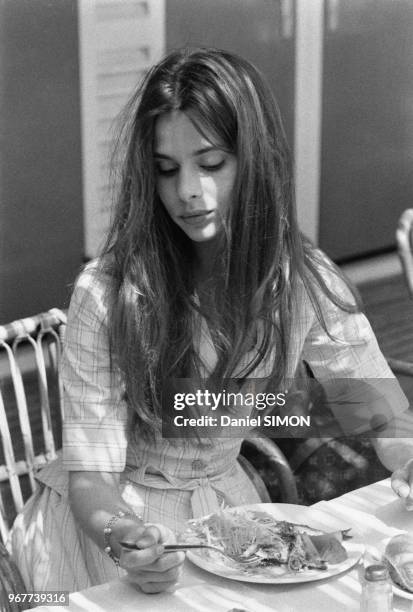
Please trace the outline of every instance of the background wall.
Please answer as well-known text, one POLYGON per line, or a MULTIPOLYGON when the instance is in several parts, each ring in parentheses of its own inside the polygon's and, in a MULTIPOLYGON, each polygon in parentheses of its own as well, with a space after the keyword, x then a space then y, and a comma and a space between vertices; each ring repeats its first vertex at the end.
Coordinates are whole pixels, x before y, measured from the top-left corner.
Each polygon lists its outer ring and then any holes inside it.
POLYGON ((0 137, 1 163, 0 190, 0 323, 32 314, 51 307, 67 305, 68 289, 81 263, 83 253, 79 91, 77 30, 77 6, 75 0, 0 0, 0 98, 1 102, 0 137))
MULTIPOLYGON (((85 255, 82 183, 82 164, 90 164, 94 155, 82 155, 81 142, 79 71, 79 7, 89 6, 99 29, 103 22, 112 30, 121 6, 132 15, 148 12, 148 6, 165 8, 166 50, 186 44, 216 45, 238 52, 255 62, 269 80, 278 99, 297 164, 297 197, 301 226, 335 261, 344 261, 393 248, 396 223, 401 210, 413 203, 413 2, 405 0, 205 0, 0 0, 0 169, 0 323, 54 306, 67 307, 71 284, 85 255)), ((142 29, 136 26, 136 43, 128 37, 128 44, 142 45, 142 29)), ((99 54, 99 43, 88 37, 95 59, 99 54)), ((90 214, 87 222, 95 228, 100 215, 90 214)), ((158 41, 159 31, 154 27, 153 37, 158 41)), ((128 62, 135 56, 127 51, 128 62)))
POLYGON ((166 0, 166 51, 187 45, 192 46, 213 46, 230 50, 237 53, 253 62, 264 74, 271 86, 281 110, 290 146, 293 147, 294 118, 294 49, 295 45, 294 34, 294 17, 293 2, 288 14, 283 14, 283 0, 207 0, 166 0))
POLYGON ((339 261, 384 251, 393 247, 396 224, 399 216, 404 209, 413 206, 413 2, 409 0, 339 0, 334 11, 332 2, 326 2, 325 7, 323 70, 322 126, 320 192, 320 221, 319 244, 330 256, 339 261))

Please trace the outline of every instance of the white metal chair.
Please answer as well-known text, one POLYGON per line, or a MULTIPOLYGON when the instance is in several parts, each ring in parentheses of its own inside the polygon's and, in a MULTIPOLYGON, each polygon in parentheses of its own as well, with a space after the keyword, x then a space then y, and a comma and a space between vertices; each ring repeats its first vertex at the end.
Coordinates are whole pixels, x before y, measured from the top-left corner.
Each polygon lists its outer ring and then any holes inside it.
POLYGON ((61 385, 58 373, 61 350, 61 340, 66 320, 66 314, 57 308, 47 312, 0 326, 0 440, 0 537, 5 542, 15 514, 21 510, 26 498, 36 489, 35 472, 43 465, 56 457, 56 450, 60 446, 61 400, 61 385))
POLYGON ((61 386, 58 374, 61 349, 61 341, 67 316, 61 310, 53 309, 45 313, 0 326, 0 537, 0 612, 17 612, 24 607, 16 602, 9 602, 7 594, 26 592, 23 581, 5 546, 10 527, 17 513, 23 508, 24 502, 36 488, 35 473, 42 465, 56 457, 56 450, 59 446, 61 415, 61 386))

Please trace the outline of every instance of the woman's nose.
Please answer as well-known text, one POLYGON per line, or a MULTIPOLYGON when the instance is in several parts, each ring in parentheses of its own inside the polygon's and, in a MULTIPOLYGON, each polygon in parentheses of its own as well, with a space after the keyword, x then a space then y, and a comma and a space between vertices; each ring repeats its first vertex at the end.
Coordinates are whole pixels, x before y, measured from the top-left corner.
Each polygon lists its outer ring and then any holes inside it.
POLYGON ((199 198, 202 194, 202 187, 200 178, 198 173, 193 169, 189 168, 181 167, 178 178, 178 194, 181 200, 185 202, 193 200, 195 198, 199 198))

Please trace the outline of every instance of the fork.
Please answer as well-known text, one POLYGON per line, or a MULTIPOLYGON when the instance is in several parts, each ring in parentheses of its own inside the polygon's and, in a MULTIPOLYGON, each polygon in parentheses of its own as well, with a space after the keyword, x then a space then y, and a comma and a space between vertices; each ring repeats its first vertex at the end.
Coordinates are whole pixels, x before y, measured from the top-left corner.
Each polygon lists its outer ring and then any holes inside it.
MULTIPOLYGON (((164 552, 171 552, 184 551, 194 549, 209 549, 220 553, 231 560, 244 565, 253 565, 262 561, 261 557, 253 553, 248 556, 244 556, 235 554, 231 554, 218 547, 212 545, 197 543, 193 544, 185 543, 177 544, 164 545, 164 552)), ((125 548, 131 550, 140 550, 136 544, 123 541, 119 543, 125 548)))

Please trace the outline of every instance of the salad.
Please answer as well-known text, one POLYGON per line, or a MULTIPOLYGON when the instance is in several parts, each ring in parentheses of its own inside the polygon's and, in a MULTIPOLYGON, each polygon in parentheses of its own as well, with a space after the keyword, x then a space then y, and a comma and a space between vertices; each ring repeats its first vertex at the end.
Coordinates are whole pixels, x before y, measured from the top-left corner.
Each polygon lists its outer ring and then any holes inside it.
MULTIPOLYGON (((215 546, 231 557, 247 559, 252 556, 257 560, 254 564, 254 568, 263 568, 278 567, 293 573, 312 569, 327 570, 329 564, 337 564, 347 559, 347 552, 340 542, 341 532, 328 534, 305 525, 276 520, 273 516, 263 511, 238 508, 227 508, 206 517, 189 521, 186 531, 178 538, 187 543, 198 542, 215 546)), ((217 554, 207 551, 202 554, 211 555, 217 554)))

